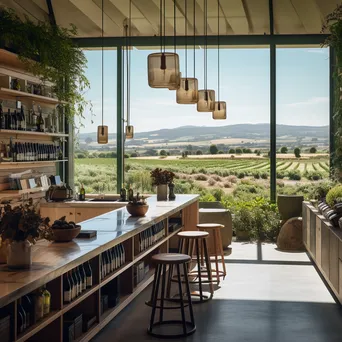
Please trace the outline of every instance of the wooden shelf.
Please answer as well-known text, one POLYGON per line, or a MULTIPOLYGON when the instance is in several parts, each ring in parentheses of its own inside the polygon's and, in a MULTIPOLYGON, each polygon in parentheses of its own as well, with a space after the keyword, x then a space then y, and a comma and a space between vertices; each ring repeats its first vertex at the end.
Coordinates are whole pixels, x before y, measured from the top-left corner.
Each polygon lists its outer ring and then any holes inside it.
POLYGON ((133 263, 134 262, 126 262, 124 265, 117 269, 115 271, 108 275, 103 279, 102 280, 100 284, 100 287, 102 287, 125 271, 129 268, 132 267, 133 263))
POLYGON ((59 137, 67 137, 70 135, 63 133, 50 133, 40 132, 28 131, 14 130, 0 129, 0 135, 1 133, 8 134, 23 135, 38 136, 42 136, 59 137))
POLYGON ((15 195, 19 195, 29 193, 33 193, 46 191, 49 189, 47 188, 40 187, 36 188, 20 190, 6 190, 0 191, 0 197, 3 194, 15 195))
POLYGON ((22 165, 25 167, 31 165, 35 165, 39 164, 44 165, 48 165, 61 162, 66 162, 69 160, 64 159, 62 160, 44 161, 37 161, 19 162, 0 162, 0 168, 3 166, 11 165, 15 165, 17 166, 22 165))
POLYGON ((55 310, 55 311, 50 312, 47 316, 30 327, 23 333, 18 336, 16 340, 18 342, 23 342, 25 341, 37 333, 48 325, 56 319, 60 317, 61 315, 61 311, 59 311, 55 310))
POLYGON ((4 87, 0 88, 0 95, 4 95, 13 96, 17 98, 24 98, 28 99, 42 103, 54 104, 58 104, 61 103, 58 99, 46 97, 46 96, 32 94, 21 91, 11 89, 3 88, 4 87))

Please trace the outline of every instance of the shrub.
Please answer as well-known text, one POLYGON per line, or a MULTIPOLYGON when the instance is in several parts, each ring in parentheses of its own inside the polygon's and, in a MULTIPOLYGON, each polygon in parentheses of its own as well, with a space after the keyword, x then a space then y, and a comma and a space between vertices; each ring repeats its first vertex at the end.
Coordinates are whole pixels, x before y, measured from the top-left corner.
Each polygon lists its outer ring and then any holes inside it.
POLYGON ((216 154, 218 153, 218 149, 216 145, 212 144, 211 146, 210 144, 209 151, 211 154, 216 154))
POLYGON ((277 187, 283 188, 285 185, 284 181, 280 180, 278 180, 276 181, 277 187))
POLYGON ((231 182, 227 181, 223 183, 224 188, 232 188, 232 186, 233 186, 231 182))
POLYGON ((201 150, 197 150, 196 153, 196 155, 203 155, 203 152, 201 150))
POLYGON ((229 149, 228 153, 231 154, 235 154, 236 152, 236 150, 232 148, 230 149, 229 149))
POLYGON ((279 179, 283 179, 285 176, 285 172, 281 171, 277 171, 276 174, 276 178, 279 179))
POLYGON ((342 185, 338 185, 329 190, 326 196, 326 201, 329 206, 333 208, 334 204, 342 202, 342 185))
POLYGON ((138 157, 138 153, 135 152, 131 153, 130 157, 131 156, 133 158, 138 157))
POLYGON ((237 175, 238 178, 241 179, 245 177, 245 173, 243 172, 239 172, 237 175))
POLYGON ((299 180, 297 181, 301 180, 301 174, 299 170, 291 170, 289 171, 288 172, 288 176, 290 180, 299 180))
POLYGON ((280 151, 282 154, 286 154, 288 152, 288 148, 284 146, 285 147, 282 147, 280 151))
POLYGON ((268 174, 266 172, 262 172, 264 173, 261 173, 261 178, 264 179, 268 179, 268 174))
POLYGON ((258 172, 254 172, 253 175, 254 178, 256 179, 260 179, 260 173, 258 172))
POLYGON ((224 154, 224 153, 221 149, 220 151, 219 149, 218 154, 224 154))
POLYGON ((167 152, 163 149, 161 151, 160 149, 159 155, 162 156, 167 156, 167 152))
POLYGON ((236 150, 236 154, 242 154, 242 149, 241 148, 237 148, 236 150))
POLYGON ((316 147, 311 147, 310 149, 310 153, 316 153, 317 151, 316 147))
POLYGON ((216 188, 216 189, 211 190, 211 194, 213 195, 216 200, 217 201, 221 201, 224 194, 224 191, 221 189, 216 188))
POLYGON ((200 168, 199 167, 198 172, 203 174, 207 174, 207 169, 205 168, 200 168))
POLYGON ((208 181, 209 186, 214 186, 216 183, 216 181, 212 178, 211 177, 208 181))
POLYGON ((202 174, 196 174, 198 175, 194 175, 194 179, 198 181, 204 181, 208 180, 208 177, 206 175, 202 174))
POLYGON ((215 175, 211 177, 213 178, 211 179, 214 179, 216 181, 222 181, 222 178, 220 176, 216 175, 215 175))
POLYGON ((237 177, 233 175, 231 175, 227 177, 227 180, 232 183, 237 183, 237 177))
POLYGON ((124 159, 125 157, 126 159, 130 157, 129 155, 125 153, 124 155, 124 159))
POLYGON ((307 171, 305 174, 305 175, 309 180, 316 181, 322 179, 323 179, 323 174, 321 172, 317 171, 307 171))
POLYGON ((261 150, 257 151, 256 155, 257 153, 257 156, 259 156, 261 155, 261 151, 259 151, 261 150))
POLYGON ((80 159, 86 158, 84 157, 86 156, 82 153, 78 153, 80 154, 77 154, 77 158, 80 159))

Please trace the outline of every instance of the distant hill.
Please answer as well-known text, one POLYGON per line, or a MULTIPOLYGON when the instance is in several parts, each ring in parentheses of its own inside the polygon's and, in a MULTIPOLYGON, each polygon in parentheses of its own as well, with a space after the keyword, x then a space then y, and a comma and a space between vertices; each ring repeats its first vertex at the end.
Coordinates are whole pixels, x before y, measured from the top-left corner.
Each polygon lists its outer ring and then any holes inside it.
MULTIPOLYGON (((182 142, 180 141, 194 142, 202 140, 209 140, 227 138, 252 139, 269 139, 270 135, 270 125, 262 123, 260 124, 244 124, 230 125, 218 127, 196 126, 185 126, 169 129, 163 129, 147 132, 135 133, 135 141, 140 140, 154 140, 175 141, 182 142)), ((310 137, 327 139, 329 135, 329 126, 305 126, 283 125, 277 125, 277 137, 288 136, 296 138, 301 138, 310 137)), ((81 143, 83 142, 88 138, 95 142, 97 138, 96 135, 96 131, 91 133, 83 133, 79 134, 79 139, 81 143)), ((109 140, 116 140, 116 134, 109 134, 109 140)))

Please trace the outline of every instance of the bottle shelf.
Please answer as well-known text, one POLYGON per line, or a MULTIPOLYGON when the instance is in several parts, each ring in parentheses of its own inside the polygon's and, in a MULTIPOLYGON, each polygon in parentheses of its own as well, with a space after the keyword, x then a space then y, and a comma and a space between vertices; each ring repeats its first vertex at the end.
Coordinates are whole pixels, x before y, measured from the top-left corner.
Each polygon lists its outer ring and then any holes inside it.
POLYGON ((132 267, 133 262, 131 261, 132 262, 127 262, 119 268, 114 271, 110 274, 105 277, 105 278, 101 280, 100 287, 102 287, 118 276, 125 271, 130 267, 132 267))
POLYGON ((26 166, 32 164, 32 165, 39 164, 50 164, 62 162, 66 162, 69 160, 65 159, 63 159, 61 160, 42 161, 36 161, 18 162, 0 162, 0 166, 3 165, 24 165, 26 166))
POLYGON ((36 188, 20 190, 6 190, 0 191, 0 197, 2 194, 17 195, 18 195, 30 193, 43 192, 48 190, 48 188, 40 187, 36 188))
POLYGON ((6 95, 13 96, 17 98, 24 98, 36 101, 41 103, 54 104, 65 103, 63 104, 67 103, 63 101, 62 102, 57 99, 48 97, 45 96, 32 94, 12 89, 5 88, 1 87, 3 88, 0 88, 0 95, 6 95))
POLYGON ((0 135, 1 133, 5 134, 22 135, 37 136, 41 136, 60 137, 67 137, 70 135, 63 133, 54 133, 40 132, 28 131, 18 130, 14 130, 0 129, 0 135))
POLYGON ((61 311, 53 310, 55 311, 52 311, 46 316, 41 320, 37 322, 26 330, 21 334, 17 337, 16 341, 19 342, 23 342, 30 338, 31 337, 44 328, 56 319, 60 317, 61 315, 61 311))
POLYGON ((79 304, 88 297, 92 295, 94 293, 99 290, 99 285, 95 285, 84 292, 75 299, 70 303, 66 304, 63 304, 62 314, 64 314, 79 304))

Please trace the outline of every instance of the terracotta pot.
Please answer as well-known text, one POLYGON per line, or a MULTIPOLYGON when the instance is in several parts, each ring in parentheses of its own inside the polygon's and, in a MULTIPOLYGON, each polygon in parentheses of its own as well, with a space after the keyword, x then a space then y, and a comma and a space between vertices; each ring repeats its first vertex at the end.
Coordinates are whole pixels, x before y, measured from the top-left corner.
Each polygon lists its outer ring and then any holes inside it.
POLYGON ((79 225, 72 229, 53 229, 53 240, 56 242, 69 242, 71 241, 78 236, 81 230, 81 226, 79 225))
POLYGON ((162 184, 157 186, 157 201, 165 201, 167 200, 168 190, 168 185, 166 184, 162 184))
POLYGON ((7 264, 9 268, 18 269, 27 269, 31 267, 32 261, 32 252, 31 254, 32 245, 29 241, 25 240, 26 241, 14 241, 9 244, 7 250, 7 264))
POLYGON ((302 215, 302 203, 304 200, 303 196, 295 195, 278 195, 277 201, 279 212, 283 221, 285 221, 291 218, 296 217, 301 217, 302 215))
POLYGON ((127 204, 126 208, 129 214, 134 217, 138 217, 145 216, 149 208, 149 205, 141 205, 127 204))

